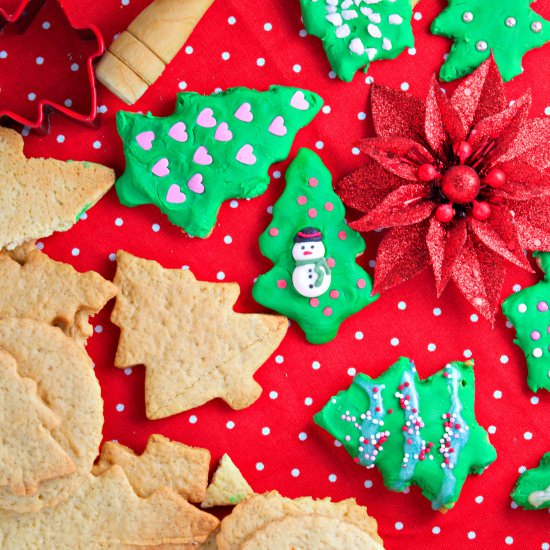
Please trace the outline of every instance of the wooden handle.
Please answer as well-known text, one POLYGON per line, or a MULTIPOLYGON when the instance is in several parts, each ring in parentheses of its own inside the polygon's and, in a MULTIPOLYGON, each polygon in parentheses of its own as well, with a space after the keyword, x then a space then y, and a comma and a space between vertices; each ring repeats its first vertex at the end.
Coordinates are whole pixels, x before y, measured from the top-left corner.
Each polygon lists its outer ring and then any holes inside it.
POLYGON ((111 45, 96 67, 96 75, 99 81, 128 104, 133 104, 143 95, 149 86, 155 82, 182 47, 195 27, 214 0, 155 0, 137 16, 129 26, 111 45))

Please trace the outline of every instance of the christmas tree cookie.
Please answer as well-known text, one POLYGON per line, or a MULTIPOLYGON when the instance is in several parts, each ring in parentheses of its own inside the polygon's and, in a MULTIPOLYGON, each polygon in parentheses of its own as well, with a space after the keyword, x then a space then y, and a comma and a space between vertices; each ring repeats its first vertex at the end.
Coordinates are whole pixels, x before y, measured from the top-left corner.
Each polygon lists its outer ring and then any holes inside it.
POLYGON ((424 494, 432 503, 432 509, 444 512, 454 506, 468 474, 481 474, 496 458, 496 451, 489 442, 487 433, 476 421, 474 410, 474 375, 472 362, 447 364, 442 370, 425 380, 420 380, 413 362, 406 358, 402 358, 377 379, 372 379, 364 374, 358 374, 348 389, 331 398, 327 405, 315 416, 315 422, 341 442, 354 461, 368 468, 378 467, 388 488, 395 491, 402 491, 411 484, 418 485, 424 494))
POLYGON ((512 499, 520 506, 525 509, 530 510, 543 509, 550 508, 550 452, 544 455, 536 468, 527 470, 521 474, 511 494, 512 499))
POLYGON ((308 33, 321 39, 330 64, 339 78, 348 82, 352 80, 356 72, 363 67, 366 73, 372 61, 396 58, 405 48, 414 46, 414 38, 411 27, 412 7, 417 0, 381 0, 364 2, 349 0, 300 0, 305 28, 308 33))
POLYGON ((492 51, 504 81, 508 81, 523 72, 522 58, 528 51, 542 46, 550 40, 550 23, 533 11, 530 7, 534 0, 500 0, 496 3, 485 0, 448 0, 449 5, 434 21, 431 28, 433 34, 440 35, 454 40, 451 50, 439 73, 443 81, 451 81, 471 73, 487 59, 492 51))
POLYGON ((252 198, 264 193, 269 183, 268 170, 271 164, 287 158, 297 131, 309 124, 321 107, 322 99, 314 93, 289 87, 273 86, 266 93, 244 88, 235 88, 219 94, 204 96, 194 93, 179 93, 175 113, 164 118, 121 111, 117 114, 118 131, 124 143, 127 169, 115 185, 121 204, 131 207, 144 204, 155 204, 174 223, 190 235, 205 238, 212 232, 221 203, 230 198, 252 198))
POLYGON ((309 342, 319 344, 332 340, 337 334, 340 324, 349 316, 359 311, 379 297, 371 295, 372 283, 370 276, 356 263, 356 257, 364 252, 365 244, 360 234, 349 228, 344 218, 345 212, 344 206, 333 190, 331 174, 316 154, 306 149, 301 149, 286 173, 286 189, 273 208, 273 220, 259 240, 262 253, 275 264, 271 270, 258 278, 253 288, 253 295, 256 301, 295 320, 304 331, 309 342))
POLYGON ((541 389, 550 390, 550 279, 550 253, 533 253, 538 259, 541 268, 545 273, 544 280, 533 286, 524 289, 509 296, 502 304, 503 313, 515 327, 516 337, 514 341, 523 351, 526 358, 528 370, 528 387, 535 392, 541 389))

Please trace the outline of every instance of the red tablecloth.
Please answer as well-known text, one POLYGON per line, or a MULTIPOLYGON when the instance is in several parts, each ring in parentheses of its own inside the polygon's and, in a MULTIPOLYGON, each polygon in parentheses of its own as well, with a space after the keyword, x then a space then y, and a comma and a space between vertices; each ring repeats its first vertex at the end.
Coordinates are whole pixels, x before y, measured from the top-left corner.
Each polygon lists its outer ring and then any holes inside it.
MULTIPOLYGON (((387 548, 498 548, 545 549, 550 543, 550 515, 546 512, 528 512, 512 509, 509 494, 521 469, 535 466, 543 452, 550 450, 550 395, 545 391, 536 396, 526 387, 526 368, 522 352, 512 344, 513 332, 500 314, 494 331, 451 286, 439 301, 435 295, 433 276, 427 273, 382 296, 380 300, 345 322, 336 340, 324 346, 308 345, 295 324, 278 350, 256 375, 265 392, 251 408, 235 412, 219 400, 162 421, 148 422, 144 413, 143 367, 123 371, 112 367, 119 330, 109 322, 110 306, 93 320, 96 333, 88 344, 102 387, 105 404, 105 440, 115 439, 141 452, 150 433, 160 433, 186 443, 210 448, 215 461, 227 451, 257 492, 275 489, 290 497, 305 495, 357 498, 378 521, 387 548), (478 420, 489 430, 499 458, 482 476, 468 478, 457 506, 445 516, 435 512, 415 487, 406 495, 387 491, 378 472, 360 467, 312 422, 312 417, 335 391, 348 386, 356 371, 378 376, 402 354, 415 360, 421 377, 429 376, 451 360, 474 357, 476 363, 478 420)), ((291 159, 299 146, 316 149, 337 179, 361 164, 361 158, 352 153, 353 142, 371 131, 365 112, 371 79, 425 97, 432 72, 437 71, 450 43, 427 32, 432 19, 447 3, 443 0, 423 0, 415 10, 416 49, 403 53, 397 61, 374 63, 367 79, 361 73, 349 84, 332 79, 320 42, 304 33, 297 0, 217 0, 171 66, 134 108, 163 116, 173 110, 176 93, 185 89, 209 94, 219 87, 246 86, 264 89, 273 83, 308 87, 324 97, 327 106, 296 140, 291 159)), ((224 204, 214 234, 207 240, 185 238, 154 206, 128 209, 120 205, 113 190, 71 230, 43 241, 44 251, 53 258, 69 262, 80 270, 94 269, 110 279, 115 272, 114 251, 123 249, 175 269, 187 264, 199 279, 239 281, 242 291, 236 310, 245 312, 262 311, 250 296, 253 279, 270 266, 259 254, 257 238, 269 222, 268 210, 283 190, 285 163, 274 166, 271 188, 261 198, 224 204)), ((92 130, 58 115, 51 116, 52 132, 46 136, 31 134, 26 139, 25 151, 30 156, 49 155, 63 159, 87 159, 114 166, 120 174, 124 160, 114 124, 115 113, 126 106, 100 86, 100 127, 92 130)), ((97 24, 109 43, 149 1, 145 0, 65 1, 76 21, 97 24)), ((533 116, 550 115, 549 45, 525 57, 525 73, 506 86, 511 100, 532 87, 534 95, 533 116)), ((511 265, 504 289, 505 295, 538 280, 511 265)), ((360 261, 371 272, 377 244, 376 235, 367 235, 367 252, 360 261)), ((550 2, 537 2, 536 9, 550 19, 550 2)))

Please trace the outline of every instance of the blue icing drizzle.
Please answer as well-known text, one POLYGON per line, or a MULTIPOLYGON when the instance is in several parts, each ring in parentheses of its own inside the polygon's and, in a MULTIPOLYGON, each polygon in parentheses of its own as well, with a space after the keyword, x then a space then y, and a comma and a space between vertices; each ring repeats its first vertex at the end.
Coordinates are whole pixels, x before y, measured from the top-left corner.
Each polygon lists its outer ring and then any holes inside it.
POLYGON ((446 426, 444 435, 440 441, 441 445, 439 451, 443 456, 445 461, 441 465, 444 470, 444 475, 442 485, 438 495, 432 502, 432 508, 436 510, 440 509, 451 501, 456 487, 456 479, 452 471, 456 464, 459 456, 460 451, 467 443, 469 436, 469 427, 461 415, 462 405, 458 395, 459 383, 461 376, 457 368, 452 365, 447 365, 444 374, 450 387, 451 401, 451 406, 448 414, 444 416, 446 426), (448 452, 450 448, 454 449, 452 453, 448 452), (456 428, 457 425, 461 427, 456 428))
POLYGON ((386 413, 383 402, 382 395, 385 386, 357 377, 354 382, 369 396, 369 409, 360 417, 361 421, 360 428, 361 434, 358 459, 360 464, 368 468, 374 468, 377 456, 382 449, 382 445, 389 432, 379 430, 384 424, 383 419, 386 413))
POLYGON ((394 395, 399 399, 401 407, 405 415, 405 427, 408 429, 403 431, 404 440, 403 457, 402 467, 400 471, 399 480, 394 483, 392 488, 399 491, 405 488, 413 477, 415 468, 419 460, 424 459, 424 453, 426 445, 420 434, 420 429, 425 426, 420 415, 419 400, 419 395, 415 384, 414 365, 411 361, 411 371, 404 371, 399 390, 394 395))

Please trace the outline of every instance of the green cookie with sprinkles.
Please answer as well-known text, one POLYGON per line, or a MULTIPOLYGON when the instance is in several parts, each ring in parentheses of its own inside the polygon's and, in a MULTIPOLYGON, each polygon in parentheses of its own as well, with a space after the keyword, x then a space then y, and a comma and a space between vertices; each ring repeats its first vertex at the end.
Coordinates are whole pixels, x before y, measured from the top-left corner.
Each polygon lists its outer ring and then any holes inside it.
POLYGON ((482 473, 496 458, 496 451, 489 441, 487 433, 477 422, 474 410, 475 385, 472 361, 448 363, 444 368, 426 380, 420 380, 413 362, 406 358, 401 358, 378 378, 373 379, 364 374, 356 375, 349 389, 342 391, 330 399, 326 406, 314 417, 315 422, 342 443, 355 462, 367 468, 377 467, 381 471, 386 487, 395 491, 402 491, 412 484, 419 486, 424 496, 431 501, 433 509, 444 512, 452 508, 457 501, 463 485, 468 475, 482 473))
POLYGON ((550 253, 533 253, 545 275, 544 280, 534 285, 509 296, 502 304, 503 313, 515 327, 516 337, 514 341, 523 351, 526 358, 528 370, 528 385, 531 390, 536 392, 540 389, 550 390, 550 253))
POLYGON ((518 505, 527 510, 538 510, 550 508, 550 452, 544 455, 537 467, 523 472, 520 476, 512 492, 511 497, 518 505))
POLYGON ((414 38, 411 27, 412 7, 418 0, 382 0, 361 2, 357 0, 300 0, 305 28, 308 33, 321 39, 328 59, 333 70, 340 79, 348 82, 352 80, 356 72, 362 68, 367 72, 371 61, 396 58, 405 48, 414 46, 414 38))

